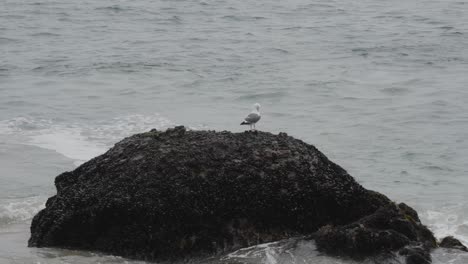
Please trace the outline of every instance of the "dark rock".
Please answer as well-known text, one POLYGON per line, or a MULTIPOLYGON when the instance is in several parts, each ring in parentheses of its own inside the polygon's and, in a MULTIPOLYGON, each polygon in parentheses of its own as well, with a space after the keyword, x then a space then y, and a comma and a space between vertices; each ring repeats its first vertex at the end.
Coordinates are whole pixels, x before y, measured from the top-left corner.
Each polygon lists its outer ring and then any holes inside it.
POLYGON ((406 264, 429 264, 433 261, 429 252, 426 248, 419 246, 408 246, 404 248, 398 252, 402 255, 406 256, 405 261, 406 259, 406 264))
MULTIPOLYGON (((321 228, 315 236, 318 249, 331 254, 349 256, 360 259, 373 255, 380 254, 390 251, 397 250, 407 245, 416 243, 424 248, 427 252, 432 248, 436 247, 435 239, 430 231, 420 223, 418 217, 408 215, 408 205, 398 205, 391 203, 380 208, 373 213, 358 220, 350 224, 339 226, 326 226, 321 228)), ((414 210, 409 212, 415 212, 414 210)))
POLYGON ((42 247, 55 247, 101 251, 123 256, 151 260, 175 259, 196 255, 217 253, 299 235, 315 234, 319 249, 332 254, 345 255, 358 258, 400 249, 408 245, 421 245, 427 252, 435 241, 431 232, 421 225, 416 212, 407 205, 396 205, 383 195, 363 188, 343 169, 329 160, 313 146, 282 133, 278 136, 260 131, 240 133, 205 131, 188 131, 183 127, 177 127, 163 132, 155 130, 126 138, 104 154, 87 162, 71 172, 65 172, 55 179, 57 194, 47 201, 46 208, 37 214, 32 221, 29 246, 42 247))
POLYGON ((447 248, 456 249, 468 252, 468 248, 464 245, 457 239, 452 236, 448 236, 444 238, 443 238, 439 244, 440 247, 447 248))

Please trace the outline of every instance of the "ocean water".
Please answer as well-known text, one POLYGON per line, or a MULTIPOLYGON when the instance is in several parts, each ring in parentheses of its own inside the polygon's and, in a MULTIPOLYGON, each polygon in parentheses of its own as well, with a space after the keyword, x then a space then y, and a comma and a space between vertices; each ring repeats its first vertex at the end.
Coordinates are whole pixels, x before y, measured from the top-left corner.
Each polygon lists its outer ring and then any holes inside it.
MULTIPOLYGON (((238 1, 214 0, 85 0, 69 1, 47 0, 0 0, 0 263, 14 264, 19 263, 144 263, 98 253, 26 247, 31 219, 44 205, 47 198, 55 193, 54 177, 98 155, 126 136, 153 128, 162 129, 181 124, 196 129, 243 131, 239 124, 255 102, 262 104, 262 119, 257 125, 258 129, 275 133, 282 131, 315 145, 331 159, 342 166, 364 186, 383 193, 399 202, 404 202, 417 209, 424 223, 430 227, 438 238, 452 234, 468 245, 468 2, 460 0, 364 0, 352 1, 336 0, 238 1)), ((240 250, 221 257, 192 261, 196 263, 325 263, 350 264, 356 262, 324 256, 316 251, 314 243, 291 239, 240 250)), ((432 254, 434 263, 468 264, 468 254, 439 249, 432 254)))

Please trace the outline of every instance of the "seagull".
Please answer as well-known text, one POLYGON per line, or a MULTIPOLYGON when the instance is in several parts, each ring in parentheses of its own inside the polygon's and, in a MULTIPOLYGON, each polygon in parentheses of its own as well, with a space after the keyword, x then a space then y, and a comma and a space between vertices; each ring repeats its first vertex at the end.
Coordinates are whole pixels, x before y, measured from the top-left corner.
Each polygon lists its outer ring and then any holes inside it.
POLYGON ((261 116, 259 111, 260 107, 260 105, 259 103, 255 103, 254 105, 254 109, 244 120, 240 125, 249 125, 251 130, 252 130, 252 126, 255 131, 255 124, 260 120, 261 116))

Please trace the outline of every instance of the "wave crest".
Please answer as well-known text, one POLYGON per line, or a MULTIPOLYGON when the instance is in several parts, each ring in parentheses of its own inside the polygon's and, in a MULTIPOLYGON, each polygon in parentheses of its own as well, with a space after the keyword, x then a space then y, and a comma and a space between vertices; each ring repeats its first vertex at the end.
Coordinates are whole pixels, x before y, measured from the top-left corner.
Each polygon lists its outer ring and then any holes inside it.
POLYGON ((0 224, 7 224, 29 220, 42 209, 45 207, 46 198, 39 196, 30 197, 21 199, 3 200, 0 206, 0 224))

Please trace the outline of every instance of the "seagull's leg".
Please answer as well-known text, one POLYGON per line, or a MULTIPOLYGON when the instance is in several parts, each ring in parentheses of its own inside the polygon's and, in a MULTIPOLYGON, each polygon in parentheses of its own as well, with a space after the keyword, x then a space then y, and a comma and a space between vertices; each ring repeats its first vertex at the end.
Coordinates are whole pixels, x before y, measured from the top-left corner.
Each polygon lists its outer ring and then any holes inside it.
POLYGON ((255 123, 253 124, 254 130, 255 131, 256 130, 255 123))

